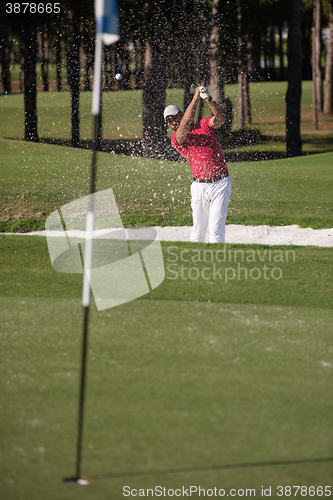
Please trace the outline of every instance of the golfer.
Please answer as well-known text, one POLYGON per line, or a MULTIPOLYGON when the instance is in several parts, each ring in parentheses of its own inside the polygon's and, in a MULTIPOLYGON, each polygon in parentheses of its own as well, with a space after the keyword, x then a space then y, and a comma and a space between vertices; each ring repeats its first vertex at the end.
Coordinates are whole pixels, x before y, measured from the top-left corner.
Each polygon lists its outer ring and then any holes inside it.
POLYGON ((206 87, 198 86, 195 91, 193 99, 184 113, 175 105, 168 106, 164 111, 165 122, 175 131, 171 138, 172 145, 188 162, 192 171, 193 179, 191 186, 191 204, 193 219, 193 226, 190 238, 192 242, 204 242, 208 224, 209 226, 210 243, 225 243, 225 225, 231 190, 231 182, 222 149, 213 131, 220 127, 225 120, 225 116, 220 105, 214 102, 206 87), (201 97, 207 103, 214 115, 209 118, 204 118, 200 122, 194 123, 196 108, 201 97))

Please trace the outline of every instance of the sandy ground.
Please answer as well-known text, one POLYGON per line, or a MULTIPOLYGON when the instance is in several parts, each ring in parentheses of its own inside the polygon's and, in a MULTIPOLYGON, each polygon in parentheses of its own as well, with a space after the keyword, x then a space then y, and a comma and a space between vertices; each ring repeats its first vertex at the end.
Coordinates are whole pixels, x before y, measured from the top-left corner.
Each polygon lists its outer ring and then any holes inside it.
MULTIPOLYGON (((226 243, 258 244, 269 245, 289 245, 306 246, 333 247, 333 228, 327 229, 316 230, 309 228, 301 228, 296 225, 274 227, 266 226, 258 226, 226 225, 226 243)), ((153 229, 156 229, 158 236, 161 241, 190 241, 191 227, 187 226, 175 227, 165 227, 157 226, 153 229)), ((46 231, 37 231, 28 233, 6 233, 9 234, 46 236, 46 231)), ((75 231, 66 233, 70 236, 84 237, 84 232, 75 231)), ((53 232, 53 236, 65 235, 64 232, 53 232)), ((108 230, 103 230, 102 233, 108 232, 110 234, 108 230)), ((208 235, 206 235, 206 241, 208 241, 208 235)))
MULTIPOLYGON (((309 228, 301 228, 296 225, 275 227, 264 226, 226 225, 226 243, 262 244, 269 245, 289 245, 331 247, 333 246, 333 229, 316 230, 309 228)), ((191 227, 164 227, 166 228, 156 227, 160 240, 175 241, 190 241, 191 227)), ((208 235, 206 235, 206 241, 208 241, 208 235)))

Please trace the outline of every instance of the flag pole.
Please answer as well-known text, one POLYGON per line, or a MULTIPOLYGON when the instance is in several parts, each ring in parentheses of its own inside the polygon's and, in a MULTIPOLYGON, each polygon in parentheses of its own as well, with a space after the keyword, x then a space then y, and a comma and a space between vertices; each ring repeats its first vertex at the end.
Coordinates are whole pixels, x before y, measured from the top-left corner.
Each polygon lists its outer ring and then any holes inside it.
POLYGON ((86 221, 83 286, 82 303, 84 309, 81 363, 80 392, 79 400, 77 445, 76 454, 76 474, 74 478, 66 478, 64 481, 77 484, 84 485, 90 484, 87 479, 81 477, 82 448, 83 434, 85 393, 87 365, 88 340, 91 287, 90 288, 93 251, 94 213, 94 195, 96 187, 96 159, 98 135, 98 116, 100 111, 101 101, 101 79, 102 57, 103 42, 107 45, 114 43, 120 39, 119 16, 117 0, 95 0, 96 33, 94 74, 92 104, 93 125, 91 174, 89 205, 86 221))
POLYGON ((96 161, 97 145, 98 123, 98 116, 100 108, 101 73, 102 51, 102 33, 96 34, 95 57, 92 110, 93 120, 93 134, 91 148, 92 154, 90 187, 89 208, 87 214, 86 223, 83 284, 82 300, 83 310, 83 330, 81 360, 81 371, 79 396, 78 427, 76 457, 76 475, 72 478, 65 478, 66 482, 74 483, 82 485, 86 485, 90 482, 81 476, 82 449, 85 397, 87 362, 89 322, 91 291, 90 283, 93 252, 94 210, 94 194, 96 190, 96 161))

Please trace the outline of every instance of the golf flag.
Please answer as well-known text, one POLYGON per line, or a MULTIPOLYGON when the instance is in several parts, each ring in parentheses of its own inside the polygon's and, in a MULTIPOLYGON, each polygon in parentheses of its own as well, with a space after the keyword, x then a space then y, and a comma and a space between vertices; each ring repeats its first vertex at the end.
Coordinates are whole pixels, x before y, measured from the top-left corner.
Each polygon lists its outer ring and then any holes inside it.
POLYGON ((102 40, 104 44, 109 45, 114 43, 120 39, 119 13, 118 9, 117 0, 95 0, 96 33, 101 35, 102 40))
POLYGON ((100 99, 101 77, 102 49, 103 43, 107 45, 117 42, 120 38, 119 12, 118 9, 117 0, 95 0, 96 35, 95 58, 95 63, 93 89, 92 110, 93 115, 97 116, 100 110, 100 99))

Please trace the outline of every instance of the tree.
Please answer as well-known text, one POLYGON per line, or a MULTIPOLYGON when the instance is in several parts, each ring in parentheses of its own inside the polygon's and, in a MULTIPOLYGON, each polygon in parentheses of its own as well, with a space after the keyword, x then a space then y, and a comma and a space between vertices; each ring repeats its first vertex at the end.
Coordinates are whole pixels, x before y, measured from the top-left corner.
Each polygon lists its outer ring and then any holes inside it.
POLYGON ((313 94, 313 116, 314 128, 318 130, 318 112, 322 110, 322 86, 321 63, 320 61, 321 57, 321 0, 314 0, 313 13, 313 31, 312 54, 312 72, 313 94))
POLYGON ((288 86, 286 98, 286 122, 287 144, 287 156, 300 156, 302 152, 302 141, 300 133, 300 112, 302 88, 302 58, 301 35, 300 8, 300 0, 290 0, 289 22, 288 41, 288 86))
POLYGON ((239 128, 243 128, 247 124, 251 123, 251 116, 249 92, 248 71, 248 58, 249 58, 247 49, 248 35, 243 36, 242 10, 241 1, 237 0, 237 38, 238 60, 238 93, 239 99, 238 103, 239 113, 239 128))
POLYGON ((82 34, 82 23, 87 24, 94 20, 93 3, 87 0, 79 2, 75 0, 68 0, 68 37, 70 45, 66 46, 68 68, 69 86, 71 94, 71 113, 72 117, 71 138, 71 143, 73 147, 78 147, 80 143, 80 117, 79 112, 80 90, 80 50, 82 34))
POLYGON ((48 72, 49 57, 48 50, 48 46, 47 33, 45 32, 38 31, 37 34, 38 45, 39 59, 41 67, 42 76, 43 82, 43 90, 47 92, 49 87, 48 72))
POLYGON ((194 96, 190 92, 190 86, 195 80, 196 51, 194 45, 194 41, 197 37, 197 32, 195 24, 195 4, 194 0, 185 0, 183 10, 184 8, 185 18, 183 15, 183 33, 181 47, 181 52, 183 57, 182 72, 182 82, 184 90, 184 103, 183 108, 186 109, 194 96))
POLYGON ((278 25, 279 39, 279 47, 278 49, 279 53, 280 67, 280 80, 284 80, 285 78, 284 58, 283 43, 283 22, 281 21, 280 20, 278 25))
POLYGON ((302 76, 303 80, 312 80, 312 49, 311 49, 313 29, 313 0, 302 0, 301 5, 301 25, 302 47, 302 76))
POLYGON ((224 88, 223 81, 221 73, 221 65, 220 42, 219 10, 219 0, 213 0, 212 13, 212 26, 210 38, 210 82, 211 92, 213 97, 216 102, 221 103, 224 96, 224 88))
POLYGON ((60 38, 60 34, 58 37, 57 35, 55 42, 56 62, 56 75, 57 87, 57 91, 61 91, 62 89, 61 69, 61 60, 62 62, 61 55, 61 49, 60 38))
POLYGON ((151 25, 151 39, 147 38, 145 49, 144 77, 143 96, 143 145, 147 148, 158 148, 166 142, 166 125, 164 121, 163 113, 165 105, 166 93, 166 80, 164 71, 163 50, 163 28, 165 23, 164 12, 164 0, 161 0, 155 4, 149 6, 152 21, 151 25))
POLYGON ((69 13, 71 21, 71 45, 68 52, 69 62, 71 100, 71 114, 72 118, 71 137, 71 143, 74 148, 79 146, 80 135, 79 131, 80 127, 79 106, 80 88, 80 40, 81 36, 80 27, 80 3, 74 2, 69 13))
POLYGON ((222 45, 225 46, 221 39, 221 17, 220 12, 221 6, 219 0, 213 0, 211 29, 210 40, 210 84, 212 96, 214 100, 222 105, 225 111, 226 119, 220 130, 221 133, 230 133, 232 125, 233 113, 233 108, 230 99, 226 98, 225 97, 224 89, 225 67, 222 67, 222 53, 221 55, 222 45))
POLYGON ((25 141, 38 142, 37 123, 37 96, 36 73, 36 63, 37 41, 37 31, 33 24, 30 13, 25 17, 26 23, 24 34, 24 93, 25 115, 25 141))
POLYGON ((9 32, 8 25, 6 25, 1 29, 0 42, 0 46, 1 68, 1 74, 4 91, 6 93, 11 93, 11 86, 10 63, 10 51, 9 32))
POLYGON ((329 38, 328 42, 326 58, 325 79, 325 88, 324 111, 325 114, 333 114, 333 81, 332 83, 333 75, 333 0, 328 0, 329 18, 329 38))
POLYGON ((34 14, 29 11, 24 14, 22 10, 20 13, 13 12, 7 16, 6 20, 12 34, 19 34, 20 40, 20 50, 23 57, 21 63, 23 69, 24 79, 23 87, 24 93, 24 106, 25 128, 25 141, 38 142, 37 119, 37 90, 36 73, 37 51, 37 35, 38 27, 44 23, 47 16, 40 14, 34 14))

